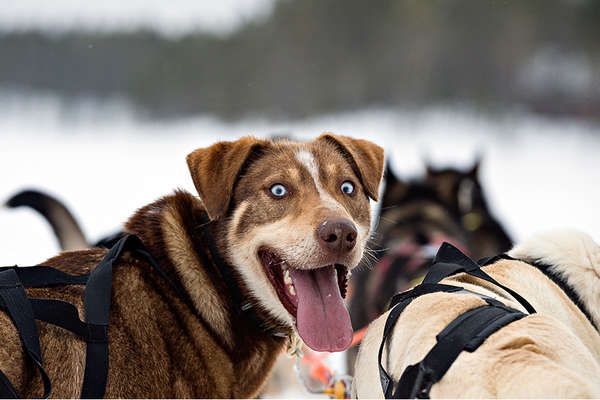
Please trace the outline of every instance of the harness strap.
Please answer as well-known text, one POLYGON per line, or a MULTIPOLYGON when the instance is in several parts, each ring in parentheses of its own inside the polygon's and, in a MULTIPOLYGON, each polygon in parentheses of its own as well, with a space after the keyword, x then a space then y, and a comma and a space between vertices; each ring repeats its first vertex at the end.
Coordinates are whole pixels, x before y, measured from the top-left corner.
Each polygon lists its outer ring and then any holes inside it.
POLYGON ((176 285, 171 281, 166 273, 158 264, 144 246, 140 239, 134 235, 125 235, 109 251, 103 259, 91 273, 86 284, 84 305, 87 331, 86 339, 87 345, 86 362, 82 393, 82 398, 102 398, 105 392, 108 374, 108 330, 112 285, 112 271, 114 262, 126 251, 130 251, 150 264, 155 271, 162 277, 181 299, 196 313, 194 308, 188 296, 176 285))
POLYGON ((95 340, 87 340, 86 361, 82 392, 82 398, 103 398, 105 392, 108 373, 108 329, 112 287, 112 272, 114 262, 120 257, 122 253, 133 248, 140 248, 144 246, 137 236, 127 235, 122 238, 114 245, 91 273, 86 285, 84 305, 86 322, 90 337, 95 340))
POLYGON ((587 319, 597 331, 600 331, 598 324, 594 320, 588 307, 581 299, 572 285, 557 272, 552 266, 539 262, 516 259, 506 254, 502 254, 496 256, 482 259, 477 262, 483 266, 494 263, 499 260, 515 260, 527 263, 541 272, 548 278, 555 283, 580 310, 584 314, 587 319))
POLYGON ((497 330, 509 323, 526 316, 526 314, 508 307, 493 298, 455 286, 439 284, 441 280, 460 271, 485 280, 507 291, 530 313, 535 313, 533 306, 519 294, 496 281, 481 269, 479 265, 450 244, 445 242, 441 246, 429 271, 423 282, 409 291, 397 294, 392 298, 390 306, 391 310, 385 324, 383 336, 378 355, 379 372, 382 388, 386 398, 411 397, 427 397, 432 384, 440 380, 462 350, 474 351, 488 337, 497 330), (388 336, 404 309, 417 297, 435 292, 441 292, 461 294, 473 294, 485 300, 488 305, 474 309, 462 314, 452 322, 436 337, 437 343, 423 360, 418 364, 407 367, 395 391, 393 391, 392 379, 382 366, 382 354, 388 336))
POLYGON ((434 264, 424 279, 423 283, 436 283, 445 278, 460 272, 464 272, 468 274, 487 281, 501 288, 506 291, 513 297, 531 314, 536 312, 533 306, 525 299, 513 290, 501 284, 494 279, 482 270, 480 266, 451 244, 444 242, 437 253, 434 264))
POLYGON ((124 231, 118 231, 106 236, 97 241, 92 247, 97 247, 110 249, 111 248, 124 236, 126 235, 124 231))
MULTIPOLYGON (((51 391, 51 383, 47 374, 42 365, 42 358, 37 328, 34 318, 34 313, 31 305, 23 286, 13 268, 0 272, 0 295, 9 314, 19 334, 27 355, 34 363, 39 370, 41 374, 44 386, 44 390, 43 399, 48 398, 51 391)), ((4 392, 0 392, 4 396, 15 398, 18 396, 14 387, 8 380, 6 376, 2 373, 1 379, 4 392)))
POLYGON ((6 399, 10 398, 14 398, 14 399, 18 398, 18 395, 14 387, 4 373, 0 370, 0 397, 6 399))
MULTIPOLYGON (((7 310, 13 320, 28 354, 41 371, 44 382, 45 397, 49 396, 51 389, 50 380, 41 365, 41 354, 37 330, 34 319, 53 324, 76 334, 86 341, 86 362, 82 392, 82 398, 102 398, 105 392, 108 370, 108 328, 112 286, 112 270, 114 262, 126 251, 130 251, 136 256, 149 263, 152 267, 168 284, 183 301, 195 311, 190 299, 179 286, 173 282, 145 248, 140 239, 134 235, 126 235, 117 241, 90 275, 71 275, 47 266, 39 266, 23 268, 13 267, 0 267, 0 309, 7 310), (84 304, 86 322, 81 321, 76 307, 70 303, 54 299, 28 298, 23 287, 43 287, 69 284, 86 284, 84 304)), ((4 373, 0 372, 0 397, 18 398, 18 394, 4 373)))
POLYGON ((25 287, 45 287, 57 285, 80 284, 86 284, 89 275, 70 275, 54 268, 45 266, 20 267, 14 266, 12 267, 1 267, 0 272, 9 270, 13 270, 17 275, 21 283, 25 287))
MULTIPOLYGON (((80 336, 85 340, 94 340, 86 324, 79 319, 78 312, 76 308, 71 304, 64 301, 52 299, 28 298, 33 312, 34 319, 53 324, 62 328, 70 331, 80 336)), ((0 298, 0 309, 4 310, 8 309, 6 304, 2 298, 0 298)))
POLYGON ((444 328, 436 337, 436 343, 419 364, 409 365, 403 373, 393 394, 392 398, 428 398, 432 385, 439 382, 463 350, 473 352, 492 334, 503 327, 526 316, 522 312, 502 306, 488 304, 483 306, 472 309, 460 315, 444 328))
POLYGON ((382 388, 386 398, 391 398, 393 388, 392 379, 382 365, 382 360, 383 350, 388 336, 403 311, 413 300, 422 295, 438 292, 444 292, 449 293, 456 292, 460 292, 464 290, 463 288, 448 285, 438 284, 422 284, 417 286, 412 290, 393 297, 397 300, 393 305, 385 324, 383 336, 378 355, 378 364, 382 388))

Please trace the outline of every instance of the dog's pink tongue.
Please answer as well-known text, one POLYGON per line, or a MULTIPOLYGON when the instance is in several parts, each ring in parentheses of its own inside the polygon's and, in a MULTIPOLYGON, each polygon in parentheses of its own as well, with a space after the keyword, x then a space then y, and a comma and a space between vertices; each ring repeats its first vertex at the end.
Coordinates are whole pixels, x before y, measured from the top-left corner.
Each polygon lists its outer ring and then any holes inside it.
POLYGON ((337 273, 333 265, 315 270, 304 270, 290 269, 291 277, 298 297, 297 320, 297 326, 299 334, 307 346, 316 351, 327 351, 332 352, 345 350, 351 343, 353 332, 348 312, 342 299, 337 281, 337 273))

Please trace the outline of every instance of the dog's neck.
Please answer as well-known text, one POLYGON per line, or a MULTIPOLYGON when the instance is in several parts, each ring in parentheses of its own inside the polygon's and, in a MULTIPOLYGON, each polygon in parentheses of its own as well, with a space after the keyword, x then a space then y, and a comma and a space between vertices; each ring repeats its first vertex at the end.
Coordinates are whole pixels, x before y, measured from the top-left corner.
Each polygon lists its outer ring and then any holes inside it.
POLYGON ((213 337, 220 341, 222 348, 230 354, 233 361, 243 363, 245 359, 254 357, 256 351, 280 351, 285 341, 284 337, 276 337, 249 312, 241 310, 236 297, 246 298, 245 289, 230 266, 217 264, 225 262, 220 258, 218 246, 211 251, 207 236, 218 235, 209 239, 214 243, 221 243, 216 225, 207 221, 201 201, 189 193, 178 191, 173 195, 165 197, 140 209, 126 224, 126 232, 138 235, 151 254, 174 281, 181 286, 193 305, 198 316, 213 332, 213 337), (229 268, 230 277, 233 281, 233 287, 223 279, 223 268, 229 268), (242 291, 241 295, 235 295, 229 292, 236 289, 242 291))
POLYGON ((512 257, 533 263, 560 286, 562 282, 564 292, 570 296, 598 331, 600 324, 600 248, 588 235, 573 231, 559 231, 551 233, 537 235, 512 249, 508 254, 512 257))
POLYGON ((531 265, 535 267, 543 273, 558 286, 560 287, 567 296, 580 310, 586 317, 596 330, 600 332, 597 320, 593 317, 592 313, 587 304, 583 301, 584 297, 579 289, 581 285, 577 285, 573 283, 573 277, 569 278, 569 274, 564 271, 560 267, 547 265, 537 262, 530 262, 531 265))

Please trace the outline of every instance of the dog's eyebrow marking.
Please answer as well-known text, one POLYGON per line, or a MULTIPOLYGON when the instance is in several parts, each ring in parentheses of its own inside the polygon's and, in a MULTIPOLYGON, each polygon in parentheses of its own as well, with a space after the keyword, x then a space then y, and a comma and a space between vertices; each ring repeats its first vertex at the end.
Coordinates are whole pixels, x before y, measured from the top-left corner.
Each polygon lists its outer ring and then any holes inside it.
POLYGON ((318 166, 313 156, 309 151, 305 150, 301 150, 296 153, 296 157, 301 164, 306 167, 312 178, 320 196, 323 197, 324 191, 320 184, 318 173, 318 166))
POLYGON ((328 193, 322 188, 319 178, 319 171, 317 163, 312 153, 306 150, 301 150, 296 153, 296 157, 301 164, 307 169, 311 176, 313 180, 318 193, 322 200, 333 208, 340 208, 345 210, 345 208, 328 193))

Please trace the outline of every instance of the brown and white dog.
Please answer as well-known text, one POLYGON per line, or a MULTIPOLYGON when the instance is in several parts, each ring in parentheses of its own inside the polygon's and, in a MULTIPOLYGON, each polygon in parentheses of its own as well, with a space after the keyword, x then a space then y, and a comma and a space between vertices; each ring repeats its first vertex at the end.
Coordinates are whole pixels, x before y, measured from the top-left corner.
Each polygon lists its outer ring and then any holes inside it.
MULTIPOLYGON (((502 284, 514 290, 529 301, 538 312, 508 325, 493 334, 473 353, 463 351, 438 383, 431 388, 431 397, 462 398, 596 398, 600 397, 600 335, 597 329, 600 325, 600 247, 587 235, 569 230, 537 236, 513 248, 509 254, 518 260, 502 259, 484 268, 487 273, 502 284)), ((417 298, 403 311, 384 350, 383 364, 396 383, 406 367, 419 362, 435 344, 437 335, 448 323, 467 310, 483 305, 485 301, 474 295, 459 295, 447 293, 434 293, 417 298)), ((354 396, 360 398, 383 398, 378 369, 377 357, 388 312, 372 323, 363 341, 355 367, 354 396)), ((461 273, 440 282, 462 287, 494 298, 513 308, 524 311, 523 307, 506 292, 484 281, 461 273)))
MULTIPOLYGON (((348 274, 361 260, 369 236, 370 218, 370 199, 376 199, 384 165, 382 148, 370 142, 325 133, 314 141, 305 143, 275 142, 248 137, 232 142, 223 142, 192 152, 186 159, 199 197, 180 191, 141 208, 125 225, 125 232, 136 234, 172 280, 182 287, 192 306, 188 306, 146 263, 131 256, 124 257, 114 266, 109 332, 109 371, 106 397, 245 397, 253 397, 258 393, 284 344, 298 335, 314 350, 342 351, 350 344, 352 333, 349 317, 343 302, 348 274), (232 293, 214 256, 222 258, 239 294, 232 293), (244 298, 244 305, 236 304, 235 297, 244 298)), ((85 360, 85 343, 77 337, 55 326, 39 322, 38 326, 45 368, 53 382, 53 397, 80 397, 85 360)), ((41 392, 41 379, 32 364, 26 362, 18 335, 9 317, 0 313, 0 367, 23 397, 34 397, 41 392)), ((98 248, 63 253, 43 263, 70 273, 81 274, 90 272, 107 252, 98 248)), ((55 298, 72 302, 83 315, 83 286, 73 285, 60 287, 27 289, 31 297, 55 298)))

